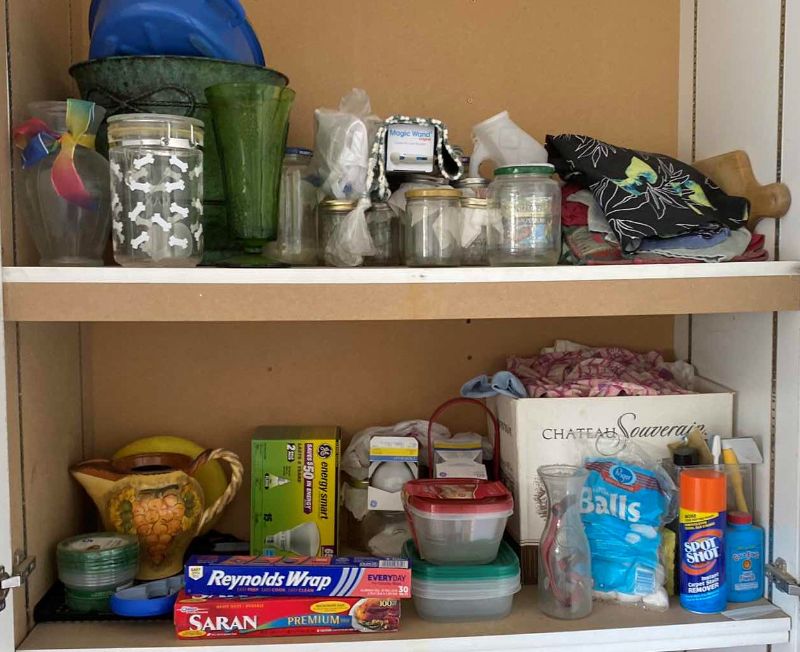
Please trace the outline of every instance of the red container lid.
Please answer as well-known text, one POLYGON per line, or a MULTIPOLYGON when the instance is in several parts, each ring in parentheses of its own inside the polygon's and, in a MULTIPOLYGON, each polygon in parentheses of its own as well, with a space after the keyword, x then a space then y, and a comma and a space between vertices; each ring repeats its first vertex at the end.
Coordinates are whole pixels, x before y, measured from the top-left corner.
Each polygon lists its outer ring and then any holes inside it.
POLYGON ((735 511, 733 512, 729 512, 727 516, 727 522, 730 524, 739 525, 743 525, 752 524, 753 520, 751 514, 744 512, 735 511))
POLYGON ((444 479, 422 479, 409 481, 404 485, 402 493, 404 504, 422 512, 433 514, 460 514, 467 515, 513 511, 513 496, 501 481, 488 481, 476 479, 444 479))

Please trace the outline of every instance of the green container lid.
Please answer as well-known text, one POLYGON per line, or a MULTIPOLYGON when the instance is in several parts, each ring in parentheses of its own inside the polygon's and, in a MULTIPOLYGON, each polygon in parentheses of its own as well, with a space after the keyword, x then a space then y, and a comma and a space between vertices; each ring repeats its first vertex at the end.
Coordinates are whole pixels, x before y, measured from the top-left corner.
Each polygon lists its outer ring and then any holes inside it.
POLYGON ((530 174, 532 175, 547 176, 554 174, 556 168, 551 164, 533 164, 529 165, 518 165, 504 166, 496 168, 494 172, 496 176, 530 174))
POLYGON ((412 577, 421 580, 439 582, 472 582, 485 580, 489 581, 510 578, 518 577, 520 573, 520 564, 517 556, 508 543, 502 541, 499 548, 497 558, 489 564, 477 565, 459 565, 455 566, 435 565, 421 559, 412 539, 404 544, 403 555, 411 560, 412 572, 412 577))
POLYGON ((138 563, 139 549, 138 538, 124 534, 100 532, 73 537, 60 542, 57 546, 57 557, 59 566, 85 570, 90 572, 97 569, 103 569, 108 567, 127 566, 138 563))

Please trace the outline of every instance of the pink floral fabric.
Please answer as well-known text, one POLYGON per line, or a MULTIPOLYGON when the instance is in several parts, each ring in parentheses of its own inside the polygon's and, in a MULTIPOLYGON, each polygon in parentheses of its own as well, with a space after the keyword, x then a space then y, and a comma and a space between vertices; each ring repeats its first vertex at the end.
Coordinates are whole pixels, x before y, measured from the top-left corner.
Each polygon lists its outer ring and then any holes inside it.
POLYGON ((509 357, 506 368, 522 380, 531 398, 647 396, 693 393, 678 383, 661 355, 654 351, 641 354, 623 348, 610 347, 606 348, 589 348, 573 351, 545 353, 531 357, 509 357))

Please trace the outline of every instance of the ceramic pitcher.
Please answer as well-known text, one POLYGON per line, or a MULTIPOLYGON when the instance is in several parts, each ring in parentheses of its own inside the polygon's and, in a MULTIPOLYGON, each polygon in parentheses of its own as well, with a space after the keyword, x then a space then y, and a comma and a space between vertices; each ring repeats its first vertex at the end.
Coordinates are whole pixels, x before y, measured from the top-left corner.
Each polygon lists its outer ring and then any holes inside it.
POLYGON ((139 536, 141 553, 138 580, 160 579, 182 572, 184 553, 194 537, 231 502, 242 483, 243 468, 239 458, 232 452, 222 449, 208 449, 193 460, 187 456, 170 453, 144 453, 114 460, 96 459, 82 462, 71 467, 70 471, 91 496, 98 508, 106 530, 139 536), (193 476, 202 465, 213 459, 225 460, 231 468, 230 482, 224 493, 211 505, 206 505, 201 486, 193 476))

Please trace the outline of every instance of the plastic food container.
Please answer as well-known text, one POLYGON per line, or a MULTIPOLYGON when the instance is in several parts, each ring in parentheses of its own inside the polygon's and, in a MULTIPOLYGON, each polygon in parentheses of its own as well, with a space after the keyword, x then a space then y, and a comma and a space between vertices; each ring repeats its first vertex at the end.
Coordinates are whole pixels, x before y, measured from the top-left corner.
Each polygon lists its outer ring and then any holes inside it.
POLYGON ((497 558, 490 564, 467 566, 439 566, 428 563, 420 558, 412 541, 408 541, 404 548, 404 555, 412 561, 412 595, 416 610, 421 618, 433 621, 448 622, 503 619, 511 613, 514 594, 521 590, 520 565, 516 555, 507 543, 503 542, 499 549, 497 558))
POLYGON ((402 495, 406 513, 421 558, 433 564, 454 565, 472 565, 487 564, 496 558, 508 517, 513 513, 513 499, 507 488, 499 481, 490 482, 474 479, 428 479, 409 481, 404 485, 402 495))
POLYGON ((131 585, 138 569, 139 546, 137 537, 113 533, 95 533, 69 538, 59 543, 57 547, 57 563, 59 579, 65 584, 67 606, 76 611, 108 611, 109 599, 116 589, 131 585))

